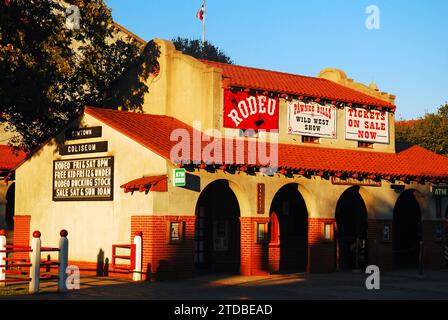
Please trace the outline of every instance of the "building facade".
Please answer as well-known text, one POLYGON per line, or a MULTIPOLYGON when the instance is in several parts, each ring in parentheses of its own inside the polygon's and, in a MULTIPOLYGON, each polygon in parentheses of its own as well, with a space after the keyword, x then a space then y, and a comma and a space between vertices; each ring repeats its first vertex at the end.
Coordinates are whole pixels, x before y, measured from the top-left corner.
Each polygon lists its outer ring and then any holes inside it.
POLYGON ((325 69, 316 78, 200 60, 177 52, 170 41, 155 40, 160 47, 159 67, 148 81, 149 90, 140 113, 87 107, 82 118, 31 156, 16 169, 16 189, 14 237, 18 245, 27 243, 33 230, 41 230, 45 243, 57 244, 59 229, 69 230, 71 262, 95 270, 99 261, 112 256, 112 244, 129 243, 136 231, 143 232, 143 270, 148 276, 160 278, 186 277, 198 272, 229 272, 253 275, 281 272, 330 272, 376 264, 383 270, 417 266, 421 249, 425 267, 439 269, 444 267, 443 246, 446 239, 443 223, 447 209, 448 159, 416 146, 406 146, 395 143, 394 126, 395 96, 379 91, 374 83, 367 87, 350 79, 339 69, 325 69))

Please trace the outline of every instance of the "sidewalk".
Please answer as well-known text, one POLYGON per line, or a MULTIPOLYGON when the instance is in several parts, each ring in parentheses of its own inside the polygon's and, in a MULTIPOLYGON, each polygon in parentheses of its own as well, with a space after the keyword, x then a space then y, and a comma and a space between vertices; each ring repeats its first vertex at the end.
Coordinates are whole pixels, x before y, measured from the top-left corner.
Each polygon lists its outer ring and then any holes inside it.
POLYGON ((264 299, 271 300, 320 299, 448 299, 448 272, 427 272, 423 278, 418 278, 414 271, 402 271, 404 272, 385 273, 381 274, 381 290, 367 290, 364 285, 367 275, 360 273, 306 274, 276 275, 254 277, 219 275, 202 276, 181 281, 139 282, 131 282, 131 280, 90 277, 81 278, 81 289, 64 294, 51 293, 56 287, 47 284, 43 289, 41 294, 32 296, 26 295, 0 297, 0 299, 77 299, 100 300, 105 299, 160 300, 197 299, 205 300, 226 299, 264 299))

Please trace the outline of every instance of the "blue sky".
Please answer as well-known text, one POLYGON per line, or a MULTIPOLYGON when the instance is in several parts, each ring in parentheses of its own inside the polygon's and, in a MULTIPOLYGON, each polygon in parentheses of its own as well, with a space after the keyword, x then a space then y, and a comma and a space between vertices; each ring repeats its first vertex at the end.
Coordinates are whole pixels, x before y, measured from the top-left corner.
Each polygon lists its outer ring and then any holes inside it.
MULTIPOLYGON (((433 112, 442 104, 448 101, 448 0, 315 0, 311 1, 287 0, 207 0, 206 36, 208 40, 221 48, 238 64, 312 76, 316 76, 322 68, 334 67, 343 69, 351 79, 367 84, 374 80, 380 89, 396 95, 397 118, 412 119, 422 116, 427 112, 433 112), (364 26, 368 15, 364 12, 369 5, 376 5, 380 10, 380 30, 369 30, 364 26)), ((157 38, 171 39, 177 36, 200 39, 202 31, 200 21, 195 17, 203 0, 106 0, 116 21, 146 40, 157 38)))

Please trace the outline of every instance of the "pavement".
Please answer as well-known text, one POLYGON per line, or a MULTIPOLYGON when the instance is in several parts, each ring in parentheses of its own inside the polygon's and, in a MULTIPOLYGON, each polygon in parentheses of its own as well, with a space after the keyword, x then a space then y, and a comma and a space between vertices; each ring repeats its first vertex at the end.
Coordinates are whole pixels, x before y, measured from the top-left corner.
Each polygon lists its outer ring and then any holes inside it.
POLYGON ((42 293, 35 295, 27 295, 25 287, 15 289, 22 294, 15 295, 13 289, 9 288, 8 295, 2 296, 0 287, 0 299, 29 300, 123 300, 242 300, 250 299, 271 300, 329 300, 340 299, 344 300, 363 299, 410 300, 415 299, 448 300, 448 271, 437 272, 433 271, 425 273, 423 277, 418 277, 415 271, 409 270, 392 272, 380 274, 380 290, 368 290, 364 284, 368 276, 364 273, 344 272, 325 274, 295 274, 260 276, 210 275, 199 276, 179 281, 133 282, 129 279, 124 279, 92 277, 81 277, 81 288, 67 293, 56 293, 56 283, 47 283, 42 285, 42 293))

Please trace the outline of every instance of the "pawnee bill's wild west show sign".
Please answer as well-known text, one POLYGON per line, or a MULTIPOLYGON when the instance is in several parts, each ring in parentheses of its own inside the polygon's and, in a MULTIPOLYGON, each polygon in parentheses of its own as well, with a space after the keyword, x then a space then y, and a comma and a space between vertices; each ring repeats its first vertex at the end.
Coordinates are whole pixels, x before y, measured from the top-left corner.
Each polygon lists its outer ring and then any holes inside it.
POLYGON ((389 144, 389 128, 388 113, 383 111, 360 109, 362 108, 346 108, 345 112, 346 124, 346 139, 351 140, 364 141, 368 142, 389 144))
POLYGON ((336 107, 330 104, 322 104, 315 102, 303 102, 298 100, 294 100, 288 103, 288 133, 293 134, 317 137, 330 138, 336 138, 336 107))
POLYGON ((245 91, 237 92, 233 92, 229 90, 225 90, 224 95, 224 127, 227 128, 245 130, 278 130, 279 109, 278 111, 279 101, 278 97, 272 97, 262 94, 251 94, 245 91))

